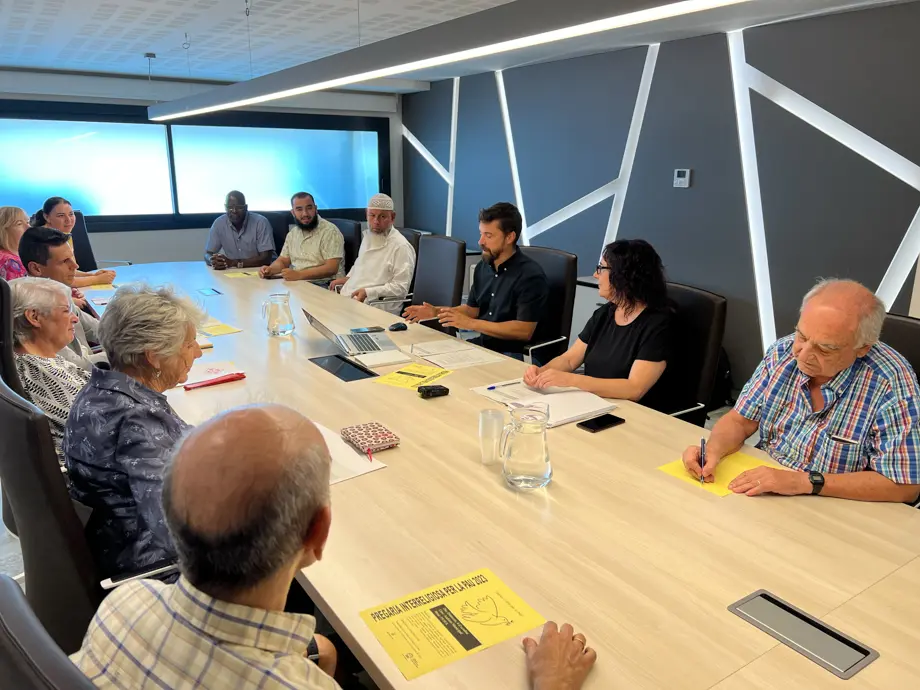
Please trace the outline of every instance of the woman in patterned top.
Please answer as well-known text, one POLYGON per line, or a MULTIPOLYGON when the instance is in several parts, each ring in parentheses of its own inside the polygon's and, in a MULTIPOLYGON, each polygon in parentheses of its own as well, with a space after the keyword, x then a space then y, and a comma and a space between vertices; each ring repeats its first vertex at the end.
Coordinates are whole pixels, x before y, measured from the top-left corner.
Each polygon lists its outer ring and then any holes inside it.
POLYGON ((48 418, 54 444, 59 460, 63 462, 61 447, 66 422, 74 399, 90 378, 89 372, 57 355, 74 337, 74 325, 78 320, 71 301, 70 290, 66 285, 44 278, 27 277, 11 281, 13 320, 14 356, 17 373, 26 395, 48 418))
POLYGON ((0 278, 10 281, 29 275, 23 266, 18 253, 19 240, 30 223, 25 212, 17 207, 8 206, 0 208, 0 278))
POLYGON ((89 382, 75 399, 66 427, 63 445, 64 461, 70 477, 70 494, 76 500, 94 510, 85 530, 89 545, 103 578, 141 569, 176 556, 160 503, 164 466, 174 445, 189 428, 170 406, 164 392, 187 380, 191 365, 202 354, 195 335, 204 314, 187 298, 177 296, 168 288, 153 288, 143 285, 131 285, 120 288, 106 307, 97 332, 112 370, 94 368, 89 382))

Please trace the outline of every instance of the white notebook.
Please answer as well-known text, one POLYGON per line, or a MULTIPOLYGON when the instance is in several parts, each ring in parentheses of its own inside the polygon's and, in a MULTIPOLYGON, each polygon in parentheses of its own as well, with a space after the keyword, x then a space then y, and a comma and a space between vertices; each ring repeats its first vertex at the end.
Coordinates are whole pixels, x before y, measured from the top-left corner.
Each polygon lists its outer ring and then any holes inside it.
POLYGON ((353 357, 358 361, 368 367, 373 368, 397 364, 401 364, 412 361, 412 358, 398 350, 388 350, 363 354, 353 357))
POLYGON ((549 407, 549 420, 548 427, 552 428, 566 424, 586 420, 610 412, 616 408, 615 404, 594 394, 576 389, 556 389, 560 392, 549 392, 533 389, 525 385, 520 378, 471 389, 472 391, 499 403, 505 404, 510 408, 534 402, 546 403, 549 407))

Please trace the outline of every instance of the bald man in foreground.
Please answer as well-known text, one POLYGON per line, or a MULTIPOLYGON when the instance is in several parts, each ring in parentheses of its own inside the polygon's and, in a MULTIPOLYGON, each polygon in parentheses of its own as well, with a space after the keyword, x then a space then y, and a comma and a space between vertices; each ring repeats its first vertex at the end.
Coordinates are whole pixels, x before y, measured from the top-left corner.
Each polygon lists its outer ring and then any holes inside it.
POLYGON ((788 495, 810 494, 865 501, 914 502, 920 493, 920 391, 916 374, 902 356, 879 340, 886 313, 884 304, 869 290, 855 281, 822 280, 804 297, 796 332, 773 343, 732 410, 715 425, 706 446, 706 456, 701 470, 700 447, 692 446, 683 453, 683 463, 692 476, 710 481, 720 459, 738 450, 755 431, 760 431, 759 447, 792 472, 763 466, 742 473, 728 485, 735 492, 753 496, 765 493, 788 495))
MULTIPOLYGON (((329 640, 314 635, 315 623, 313 616, 282 612, 296 572, 321 560, 330 529, 331 513, 329 504, 330 454, 317 427, 297 412, 276 404, 233 409, 197 427, 177 446, 165 476, 162 496, 165 515, 179 556, 181 577, 174 586, 146 579, 122 585, 104 600, 90 626, 80 651, 70 657, 98 688, 160 687, 175 690, 279 690, 283 689, 328 690, 340 688, 333 678, 337 657, 329 640)), ((533 690, 580 690, 597 656, 569 625, 546 624, 541 641, 523 641, 533 690)))

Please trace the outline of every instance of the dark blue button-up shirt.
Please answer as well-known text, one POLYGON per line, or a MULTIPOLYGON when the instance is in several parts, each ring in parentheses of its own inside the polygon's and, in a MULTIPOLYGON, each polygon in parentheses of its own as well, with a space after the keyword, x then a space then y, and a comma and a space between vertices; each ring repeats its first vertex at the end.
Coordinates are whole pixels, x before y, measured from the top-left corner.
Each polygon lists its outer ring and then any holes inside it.
POLYGON ((163 395, 152 390, 125 374, 111 370, 94 369, 89 382, 77 396, 70 411, 62 447, 65 465, 69 473, 71 496, 94 511, 85 529, 91 550, 103 577, 138 570, 162 560, 175 557, 175 552, 166 524, 160 501, 164 466, 170 451, 189 426, 178 417, 163 395))

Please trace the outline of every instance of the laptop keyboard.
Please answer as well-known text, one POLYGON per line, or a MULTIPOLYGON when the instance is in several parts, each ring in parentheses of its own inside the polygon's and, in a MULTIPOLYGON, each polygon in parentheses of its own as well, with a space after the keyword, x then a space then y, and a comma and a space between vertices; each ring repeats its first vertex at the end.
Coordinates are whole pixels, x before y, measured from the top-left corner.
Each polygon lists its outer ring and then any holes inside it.
POLYGON ((364 352, 380 351, 380 347, 371 337, 366 334, 350 334, 347 337, 356 350, 364 352))

